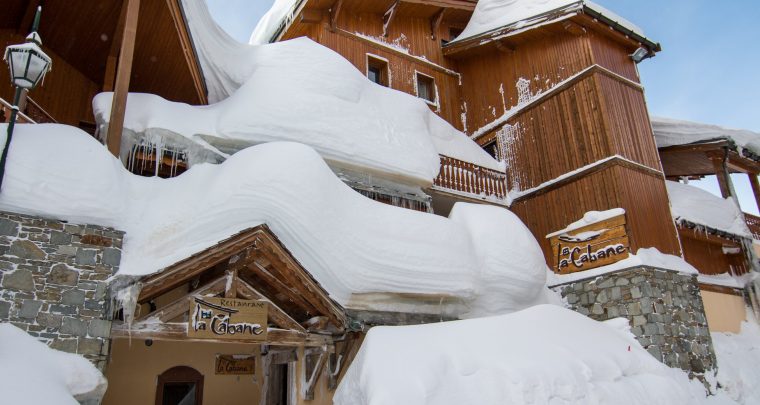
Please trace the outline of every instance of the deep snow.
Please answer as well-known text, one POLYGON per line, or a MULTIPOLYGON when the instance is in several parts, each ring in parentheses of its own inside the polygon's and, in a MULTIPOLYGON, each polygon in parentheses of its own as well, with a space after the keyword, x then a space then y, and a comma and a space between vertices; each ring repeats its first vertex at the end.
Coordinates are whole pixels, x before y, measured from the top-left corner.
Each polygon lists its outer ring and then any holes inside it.
MULTIPOLYGON (((535 239, 515 215, 503 208, 474 204, 457 203, 451 219, 378 203, 355 192, 339 180, 314 150, 299 143, 268 143, 243 150, 220 164, 200 164, 173 179, 147 178, 131 174, 93 138, 77 128, 57 124, 21 125, 16 127, 0 201, 0 209, 115 227, 126 232, 119 275, 143 275, 156 272, 241 231, 265 222, 291 252, 339 303, 348 303, 354 293, 413 293, 453 298, 466 304, 456 316, 472 312, 515 310, 546 301, 544 284, 546 267, 535 239), (500 293, 513 290, 520 285, 515 294, 500 293), (513 245, 514 249, 495 247, 513 245)), ((5 125, 0 125, 0 133, 5 134, 5 125)))

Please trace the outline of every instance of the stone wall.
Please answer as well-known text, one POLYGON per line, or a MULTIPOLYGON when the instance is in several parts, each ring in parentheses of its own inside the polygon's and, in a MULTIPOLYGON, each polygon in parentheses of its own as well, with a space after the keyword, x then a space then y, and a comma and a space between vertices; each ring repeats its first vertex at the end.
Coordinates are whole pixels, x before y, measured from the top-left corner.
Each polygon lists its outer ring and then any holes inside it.
POLYGON ((46 219, 0 211, 0 322, 10 322, 58 350, 82 354, 102 369, 108 352, 111 323, 106 304, 107 286, 105 280, 117 271, 120 262, 123 233, 113 229, 90 225, 75 225, 51 219, 46 219))
POLYGON ((567 302, 571 309, 600 321, 618 317, 628 318, 634 335, 644 348, 668 366, 680 368, 698 376, 716 367, 716 362, 696 275, 682 274, 674 271, 645 267, 636 267, 553 287, 567 302))

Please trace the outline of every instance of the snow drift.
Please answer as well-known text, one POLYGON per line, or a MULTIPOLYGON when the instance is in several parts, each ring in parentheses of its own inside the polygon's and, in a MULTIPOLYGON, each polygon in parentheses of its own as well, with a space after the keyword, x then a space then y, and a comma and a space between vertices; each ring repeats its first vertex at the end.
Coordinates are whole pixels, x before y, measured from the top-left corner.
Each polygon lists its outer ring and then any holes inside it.
POLYGON ((485 295, 495 303, 494 308, 523 308, 543 299, 545 265, 539 248, 525 250, 490 249, 486 256, 473 246, 491 238, 525 247, 537 243, 515 215, 505 209, 465 204, 457 205, 455 220, 382 204, 361 196, 338 179, 315 151, 305 145, 293 143, 271 143, 245 149, 218 165, 200 164, 175 179, 147 178, 131 174, 93 138, 78 129, 58 124, 21 125, 16 127, 0 202, 1 209, 115 227, 126 232, 119 275, 143 275, 157 272, 240 231, 266 223, 292 253, 338 302, 347 303, 352 294, 373 292, 431 294, 454 297, 469 302, 485 295), (520 285, 520 293, 512 296, 502 291, 512 291, 520 285))
MULTIPOLYGON (((719 140, 730 140, 739 147, 749 149, 756 155, 760 155, 760 133, 747 130, 727 128, 715 125, 658 117, 651 118, 656 143, 659 148, 677 145, 681 145, 719 140)), ((739 153, 743 152, 740 148, 739 153)))
POLYGON ((671 214, 676 221, 687 221, 721 231, 748 238, 753 238, 747 226, 743 214, 732 198, 722 198, 696 187, 672 181, 666 181, 668 195, 671 202, 671 214))
POLYGON ((703 401, 703 389, 698 382, 690 382, 683 371, 671 369, 659 362, 641 347, 630 332, 624 318, 600 323, 574 312, 556 306, 542 305, 508 315, 423 325, 395 327, 375 327, 369 331, 358 353, 336 391, 334 402, 338 404, 416 404, 522 404, 648 404, 689 405, 703 401))
MULTIPOLYGON (((503 170, 502 166, 466 136, 430 110, 425 102, 414 96, 374 84, 342 56, 306 38, 300 38, 280 43, 257 46, 238 43, 230 37, 214 22, 202 0, 184 0, 183 5, 212 104, 208 106, 194 106, 168 101, 158 96, 146 94, 129 94, 127 104, 122 145, 123 159, 143 137, 154 143, 190 151, 191 165, 199 161, 221 162, 226 155, 251 145, 273 141, 294 141, 310 145, 331 164, 423 186, 430 186, 439 171, 439 153, 495 170, 503 170)), ((93 110, 100 128, 105 128, 110 117, 112 93, 101 93, 93 99, 93 110)))
POLYGON ((464 30, 454 41, 459 41, 492 32, 504 27, 511 26, 517 29, 550 19, 557 19, 556 15, 546 15, 564 9, 567 13, 580 12, 583 7, 588 7, 601 14, 620 25, 643 37, 643 31, 635 25, 612 12, 588 0, 479 0, 473 14, 464 30))
POLYGON ((8 323, 0 323, 0 402, 8 404, 44 404, 48 405, 65 404, 79 404, 78 400, 95 399, 101 398, 106 389, 106 381, 102 374, 87 360, 81 356, 55 350, 38 341, 22 330, 8 323))

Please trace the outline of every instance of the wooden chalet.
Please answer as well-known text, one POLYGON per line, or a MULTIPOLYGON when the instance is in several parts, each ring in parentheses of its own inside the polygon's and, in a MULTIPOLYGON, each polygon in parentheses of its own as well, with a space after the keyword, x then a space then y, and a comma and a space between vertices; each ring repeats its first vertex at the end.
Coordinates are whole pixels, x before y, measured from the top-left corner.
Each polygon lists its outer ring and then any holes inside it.
MULTIPOLYGON (((297 0, 269 39, 269 43, 305 36, 339 53, 376 83, 422 98, 429 108, 508 165, 500 172, 441 154, 439 175, 425 192, 430 199, 413 199, 352 185, 358 191, 377 201, 446 216, 458 200, 509 206, 537 237, 550 267, 555 256, 550 238, 543 238, 590 212, 624 208, 624 217, 612 220, 616 238, 625 238, 623 249, 656 248, 663 253, 681 256, 708 274, 750 270, 746 242, 734 235, 697 229, 686 222, 674 227, 665 179, 718 174, 725 197, 730 191, 728 172, 749 173, 757 197, 760 162, 718 142, 657 149, 633 53, 656 54, 660 45, 581 1, 538 17, 531 24, 509 25, 469 38, 458 39, 473 14, 477 0, 297 0)), ((183 398, 193 398, 195 403, 330 404, 333 391, 360 344, 366 325, 431 322, 401 313, 364 313, 348 310, 336 303, 265 224, 242 232, 134 283, 139 288, 132 322, 129 311, 114 322, 107 376, 111 382, 103 403, 176 403, 183 398)), ((104 0, 96 2, 74 1, 45 2, 40 29, 44 50, 53 58, 53 70, 46 83, 24 99, 21 119, 27 122, 58 122, 90 130, 118 157, 127 92, 143 92, 194 105, 208 104, 207 91, 180 0, 104 0), (101 91, 115 91, 107 134, 95 132, 91 98, 101 91)), ((0 20, 0 39, 4 45, 23 41, 39 1, 8 0, 0 20)), ((127 165, 134 173, 170 177, 187 169, 180 150, 149 156, 134 150, 127 165)), ((0 102, 7 113, 12 90, 5 70, 0 69, 0 102)), ((760 218, 747 217, 750 228, 760 239, 760 218)), ((740 290, 715 292, 742 299, 740 290)))

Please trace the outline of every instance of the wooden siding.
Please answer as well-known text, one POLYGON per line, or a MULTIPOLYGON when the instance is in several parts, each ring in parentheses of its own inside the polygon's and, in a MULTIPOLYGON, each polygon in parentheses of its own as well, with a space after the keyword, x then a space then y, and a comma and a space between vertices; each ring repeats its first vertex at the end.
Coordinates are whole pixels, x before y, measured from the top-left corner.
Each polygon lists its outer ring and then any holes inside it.
POLYGON ((462 97, 467 106, 467 132, 471 133, 491 122, 518 104, 517 82, 521 77, 530 80, 530 89, 533 94, 543 91, 592 65, 592 61, 588 43, 584 36, 556 34, 541 39, 518 44, 510 44, 500 50, 493 46, 471 57, 458 59, 458 69, 462 76, 462 97))
POLYGON ((366 74, 367 54, 375 55, 388 60, 390 76, 390 87, 416 96, 415 81, 415 71, 433 77, 438 95, 438 105, 429 105, 432 110, 461 130, 461 125, 457 125, 461 111, 459 89, 459 77, 450 64, 446 65, 438 64, 442 59, 440 48, 437 41, 430 37, 430 20, 418 18, 395 18, 387 38, 382 38, 382 19, 380 15, 368 14, 351 15, 347 12, 342 12, 336 30, 332 30, 325 20, 319 24, 313 24, 312 30, 304 32, 312 39, 340 54, 355 66, 362 74, 366 74), (409 49, 408 53, 394 49, 394 42, 402 47, 409 49), (412 56, 425 57, 419 59, 412 56))
MULTIPOLYGON (((52 59, 53 70, 45 77, 44 84, 32 90, 29 94, 53 119, 60 123, 78 126, 81 121, 94 121, 91 102, 93 97, 99 90, 100 86, 89 79, 57 54, 43 44, 43 49, 52 59)), ((8 67, 3 65, 0 71, 0 97, 11 102, 13 99, 14 89, 10 81, 8 67)), ((0 35, 0 44, 3 48, 14 43, 24 43, 25 37, 8 30, 1 30, 0 35)))
POLYGON ((611 142, 611 153, 617 154, 657 170, 662 170, 644 96, 642 89, 604 75, 596 75, 595 79, 600 99, 607 135, 611 142))
POLYGON ((625 47, 621 46, 620 42, 600 33, 590 30, 588 38, 591 48, 593 62, 598 64, 616 73, 633 81, 639 82, 638 72, 635 64, 629 55, 635 51, 636 47, 632 46, 625 47))
POLYGON ((678 231, 681 241, 685 260, 698 269, 700 273, 711 275, 726 273, 739 275, 748 272, 746 257, 743 253, 733 254, 725 254, 723 251, 723 246, 739 247, 739 243, 727 239, 721 242, 720 238, 714 238, 710 240, 700 235, 701 231, 696 231, 689 229, 679 227, 678 231))
MULTIPOLYGON (((631 248, 633 252, 643 247, 657 247, 662 253, 680 255, 675 227, 672 220, 662 178, 642 171, 618 165, 613 166, 578 178, 566 184, 515 202, 510 208, 530 229, 538 241, 547 258, 551 258, 551 247, 545 236, 550 233, 562 229, 588 212, 593 210, 600 211, 619 207, 626 209, 626 216, 631 248)), ((551 260, 546 261, 551 266, 551 260)))

